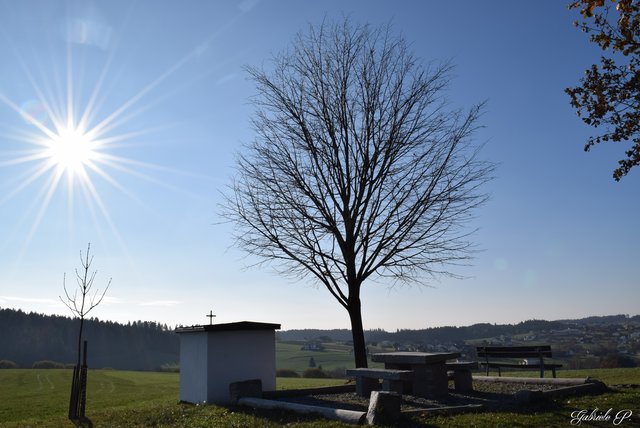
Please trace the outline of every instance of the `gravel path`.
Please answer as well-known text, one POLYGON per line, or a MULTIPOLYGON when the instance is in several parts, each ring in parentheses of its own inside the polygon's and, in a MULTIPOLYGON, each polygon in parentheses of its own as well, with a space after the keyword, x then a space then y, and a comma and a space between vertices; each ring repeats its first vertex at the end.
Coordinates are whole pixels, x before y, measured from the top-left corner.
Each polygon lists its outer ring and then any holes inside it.
MULTIPOLYGON (((511 383, 474 381, 474 391, 462 394, 454 392, 451 388, 448 397, 436 400, 404 395, 402 399, 401 410, 428 409, 436 409, 441 407, 466 405, 471 404, 482 404, 486 409, 503 410, 519 407, 513 395, 520 390, 550 390, 558 387, 554 385, 544 384, 511 383)), ((316 395, 297 397, 292 397, 281 400, 285 401, 311 405, 346 409, 350 410, 367 411, 369 402, 368 398, 361 397, 354 393, 316 395)))

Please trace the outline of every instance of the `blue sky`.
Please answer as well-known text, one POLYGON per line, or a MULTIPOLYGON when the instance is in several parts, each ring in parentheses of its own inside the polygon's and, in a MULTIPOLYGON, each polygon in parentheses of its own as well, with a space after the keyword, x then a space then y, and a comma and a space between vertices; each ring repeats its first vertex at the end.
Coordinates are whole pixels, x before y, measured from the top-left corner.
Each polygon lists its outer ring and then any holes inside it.
POLYGON ((348 16, 356 23, 387 24, 408 40, 415 55, 425 62, 451 60, 457 65, 448 93, 452 106, 465 107, 486 100, 487 106, 476 141, 486 144, 481 156, 498 164, 495 179, 485 188, 491 198, 468 227, 480 229, 472 238, 482 250, 469 266, 453 270, 466 279, 443 278, 429 287, 396 287, 375 283, 365 284, 362 297, 365 328, 415 328, 483 322, 500 323, 638 312, 640 290, 637 270, 640 200, 640 171, 633 171, 618 184, 610 176, 626 147, 607 144, 584 154, 582 147, 591 130, 578 119, 562 89, 577 83, 585 68, 598 60, 599 52, 571 23, 577 15, 558 1, 525 2, 347 1, 83 1, 0 1, 0 306, 47 313, 70 315, 59 299, 64 271, 69 276, 79 264, 79 253, 91 241, 98 289, 114 278, 104 302, 90 315, 116 321, 153 320, 173 325, 206 323, 211 308, 220 322, 251 320, 282 323, 283 328, 348 328, 348 315, 325 289, 279 277, 269 269, 244 269, 248 261, 233 245, 229 225, 220 224, 217 205, 231 176, 234 156, 253 137, 250 125, 254 87, 242 67, 267 65, 271 55, 288 47, 296 33, 311 24, 348 16), (96 149, 95 169, 85 166, 86 176, 62 174, 56 184, 56 165, 44 171, 46 129, 77 127, 86 112, 85 129, 97 128, 106 144, 96 149), (68 111, 72 111, 74 126, 67 126, 68 111))

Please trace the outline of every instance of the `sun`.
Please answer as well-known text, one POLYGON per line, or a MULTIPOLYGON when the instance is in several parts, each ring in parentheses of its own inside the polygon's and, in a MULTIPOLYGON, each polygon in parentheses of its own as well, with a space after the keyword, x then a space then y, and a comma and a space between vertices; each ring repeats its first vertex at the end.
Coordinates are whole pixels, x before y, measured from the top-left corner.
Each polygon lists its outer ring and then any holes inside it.
POLYGON ((93 139, 91 133, 87 132, 80 128, 73 126, 59 128, 57 133, 52 137, 45 141, 45 152, 51 165, 57 168, 59 174, 65 174, 70 178, 84 174, 85 170, 85 166, 89 166, 99 155, 97 150, 98 146, 97 142, 93 139))
MULTIPOLYGON (((23 252, 29 244, 43 220, 48 220, 47 211, 54 200, 56 207, 67 207, 68 230, 72 231, 76 224, 84 226, 85 219, 92 219, 100 232, 105 224, 116 239, 122 244, 122 239, 111 216, 109 204, 117 202, 102 197, 100 192, 105 191, 111 197, 113 188, 143 207, 145 202, 129 187, 119 181, 129 176, 176 190, 182 190, 150 173, 162 171, 183 174, 184 172, 127 157, 122 154, 122 150, 148 144, 148 136, 173 125, 162 123, 151 128, 141 127, 132 121, 166 96, 175 92, 173 88, 165 94, 161 85, 191 61, 199 58, 203 52, 201 47, 186 52, 184 56, 149 82, 129 95, 112 97, 112 88, 120 74, 112 75, 112 67, 118 57, 114 50, 106 52, 91 51, 84 44, 85 39, 68 39, 64 46, 66 57, 57 54, 58 45, 53 42, 45 44, 54 49, 50 55, 37 55, 35 64, 30 64, 18 49, 14 49, 15 63, 20 65, 29 84, 24 94, 15 94, 3 85, 0 89, 0 108, 8 107, 16 113, 15 122, 4 122, 4 110, 0 128, 0 173, 6 168, 10 183, 3 178, 0 182, 0 213, 5 204, 27 189, 38 187, 32 201, 21 214, 21 219, 33 218, 32 224, 22 241, 23 252), (145 98, 159 91, 156 101, 143 102, 145 98), (82 211, 82 221, 76 221, 75 213, 82 211), (40 58, 52 58, 52 63, 42 63, 40 58), (105 63, 94 62, 99 57, 105 58, 105 63)), ((208 46, 210 39, 206 39, 201 46, 208 46)), ((82 29, 91 32, 91 28, 82 29)))

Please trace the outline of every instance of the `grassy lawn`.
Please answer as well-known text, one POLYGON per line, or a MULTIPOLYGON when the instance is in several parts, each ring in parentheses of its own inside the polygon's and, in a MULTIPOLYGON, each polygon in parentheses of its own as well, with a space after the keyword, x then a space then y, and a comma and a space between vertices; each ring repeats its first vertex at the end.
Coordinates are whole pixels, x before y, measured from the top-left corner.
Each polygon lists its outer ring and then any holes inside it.
POLYGON ((320 387, 343 385, 347 382, 343 379, 324 379, 302 378, 276 378, 276 390, 316 388, 320 387))
MULTIPOLYGON (((329 427, 342 425, 315 419, 273 412, 263 412, 212 406, 198 406, 178 404, 179 390, 177 373, 132 372, 108 370, 90 370, 88 376, 87 409, 86 413, 96 427, 239 427, 277 427, 285 423, 293 423, 289 426, 329 427)), ((0 370, 0 427, 69 427, 74 426, 67 418, 71 370, 56 370, 17 369, 13 370, 0 370)), ((327 379, 278 378, 277 389, 294 389, 345 384, 345 380, 327 379)))
MULTIPOLYGON (((315 418, 271 411, 258 411, 242 408, 211 406, 197 406, 178 404, 178 375, 174 373, 156 373, 103 370, 90 370, 88 379, 87 414, 96 427, 276 427, 284 425, 295 427, 341 427, 346 425, 315 418)), ((405 427, 507 427, 570 426, 572 411, 597 409, 605 411, 612 407, 614 413, 627 408, 634 412, 630 420, 618 426, 640 426, 640 368, 571 371, 563 370, 557 374, 562 377, 592 377, 603 381, 613 389, 603 395, 563 398, 542 406, 533 406, 519 413, 489 412, 451 416, 417 416, 402 422, 405 427)), ((42 370, 19 369, 15 370, 0 370, 0 427, 56 427, 73 426, 66 418, 71 370, 42 370)), ((345 383, 341 380, 279 378, 277 384, 278 389, 304 388, 345 383)), ((583 422, 581 426, 613 426, 611 421, 596 424, 583 422)))
MULTIPOLYGON (((69 424, 67 417, 72 370, 63 369, 18 369, 14 370, 0 370, 0 426, 63 426, 69 424)), ((175 404, 178 400, 178 373, 131 372, 110 370, 90 370, 88 375, 87 414, 93 416, 94 412, 103 412, 106 408, 111 412, 124 411, 175 404)))
POLYGON ((354 358, 349 352, 348 348, 331 347, 321 351, 307 351, 301 350, 302 344, 298 344, 283 342, 276 342, 276 367, 284 369, 291 369, 301 373, 308 368, 310 359, 313 358, 317 366, 321 366, 326 371, 342 367, 353 367, 354 358))
MULTIPOLYGON (((276 344, 276 367, 279 369, 292 369, 302 374, 309 366, 310 359, 313 358, 317 367, 321 365, 324 371, 328 371, 340 368, 350 368, 354 367, 354 359, 349 346, 334 343, 324 344, 325 349, 320 351, 301 350, 302 342, 284 342, 278 341, 276 344)), ((382 367, 383 364, 370 362, 370 367, 382 367)), ((370 347, 371 352, 378 352, 383 350, 381 349, 370 347)))

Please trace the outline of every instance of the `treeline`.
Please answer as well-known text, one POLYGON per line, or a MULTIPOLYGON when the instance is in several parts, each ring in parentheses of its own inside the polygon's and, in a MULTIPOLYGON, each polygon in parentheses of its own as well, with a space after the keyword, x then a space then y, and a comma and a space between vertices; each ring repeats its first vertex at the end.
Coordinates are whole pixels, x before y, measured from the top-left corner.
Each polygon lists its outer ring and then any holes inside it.
MULTIPOLYGON (((439 344, 454 343, 466 340, 506 335, 523 334, 534 331, 568 328, 570 324, 560 321, 531 320, 512 325, 501 325, 485 323, 477 324, 471 326, 459 327, 448 326, 414 330, 410 329, 399 329, 394 332, 390 332, 380 329, 369 330, 365 331, 365 339, 368 343, 385 341, 439 344)), ((276 332, 278 340, 293 341, 299 341, 312 340, 320 338, 330 339, 329 341, 339 341, 346 342, 351 340, 351 331, 346 329, 328 330, 305 329, 276 332)))
MULTIPOLYGON (((510 336, 529 333, 574 328, 578 325, 598 323, 603 324, 635 323, 640 325, 640 316, 629 317, 624 315, 601 317, 589 317, 582 320, 562 320, 558 321, 530 320, 514 324, 498 324, 482 323, 461 327, 448 326, 413 330, 407 329, 399 329, 394 332, 390 332, 380 329, 369 330, 365 331, 365 339, 367 343, 373 343, 385 341, 404 343, 427 343, 432 345, 460 343, 466 340, 480 339, 503 336, 510 336)), ((347 329, 324 330, 314 329, 301 329, 276 332, 277 340, 290 341, 303 341, 318 340, 347 342, 351 340, 351 332, 347 329)))
POLYGON ((561 320, 564 322, 569 323, 575 325, 592 325, 596 324, 603 325, 610 325, 631 324, 640 325, 640 315, 631 316, 623 314, 618 315, 598 316, 592 316, 574 320, 561 320))
MULTIPOLYGON (((167 326, 153 322, 139 321, 123 324, 91 318, 85 320, 84 339, 88 341, 87 360, 89 367, 96 368, 108 367, 125 370, 156 370, 167 365, 175 365, 179 359, 179 337, 167 326)), ((28 313, 18 310, 0 308, 0 360, 14 361, 19 367, 30 367, 37 361, 50 360, 66 364, 75 362, 76 358, 79 321, 68 317, 28 313)))

